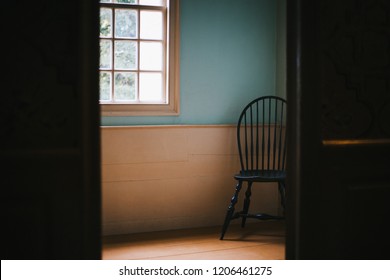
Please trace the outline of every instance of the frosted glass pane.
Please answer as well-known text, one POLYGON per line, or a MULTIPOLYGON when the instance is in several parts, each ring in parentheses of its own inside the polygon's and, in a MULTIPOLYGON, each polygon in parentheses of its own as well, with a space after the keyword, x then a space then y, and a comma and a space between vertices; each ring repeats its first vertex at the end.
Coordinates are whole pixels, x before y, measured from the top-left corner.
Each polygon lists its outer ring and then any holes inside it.
POLYGON ((136 38, 137 34, 137 12, 134 10, 116 9, 115 12, 115 37, 120 38, 136 38))
POLYGON ((146 42, 141 42, 140 45, 140 69, 143 70, 155 70, 160 71, 162 70, 163 60, 162 43, 158 43, 152 42, 154 43, 146 42))
POLYGON ((140 89, 140 101, 163 101, 162 78, 162 74, 158 73, 140 73, 140 85, 139 83, 140 89))
POLYGON ((131 41, 126 41, 123 40, 119 41, 115 41, 115 62, 114 60, 115 69, 119 69, 132 70, 136 69, 136 56, 137 58, 136 51, 136 43, 131 41))
POLYGON ((140 38, 143 39, 150 39, 161 40, 163 37, 163 19, 162 12, 158 11, 141 11, 140 14, 140 38))
POLYGON ((111 37, 112 35, 112 9, 102 8, 100 10, 100 36, 103 37, 111 37))
POLYGON ((128 101, 135 100, 136 81, 136 73, 116 72, 115 74, 114 95, 114 99, 118 101, 128 101))
POLYGON ((112 64, 111 66, 112 60, 112 45, 111 40, 100 40, 100 69, 112 69, 112 64))
POLYGON ((145 5, 160 6, 164 5, 165 0, 139 0, 139 2, 141 5, 145 5))
POLYGON ((104 100, 107 101, 111 99, 110 97, 111 95, 111 73, 109 72, 100 72, 100 100, 104 100))

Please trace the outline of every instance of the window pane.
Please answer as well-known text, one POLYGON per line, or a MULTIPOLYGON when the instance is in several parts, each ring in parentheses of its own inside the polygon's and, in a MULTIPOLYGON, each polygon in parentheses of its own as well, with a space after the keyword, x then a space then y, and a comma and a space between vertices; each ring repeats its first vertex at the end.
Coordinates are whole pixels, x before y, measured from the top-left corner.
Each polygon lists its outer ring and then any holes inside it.
POLYGON ((158 11, 140 11, 140 37, 143 39, 152 39, 161 40, 163 36, 163 19, 162 12, 158 11))
POLYGON ((120 40, 122 41, 115 41, 115 58, 114 65, 115 69, 119 69, 132 70, 136 69, 136 42, 128 41, 120 40))
POLYGON ((140 73, 140 101, 163 101, 164 99, 162 95, 162 74, 160 73, 140 73))
POLYGON ((101 3, 111 3, 111 0, 100 0, 101 3))
POLYGON ((102 8, 100 10, 100 36, 103 37, 111 37, 112 35, 112 9, 102 8))
POLYGON ((152 42, 154 43, 146 42, 141 42, 140 45, 140 69, 143 70, 154 70, 161 71, 162 69, 163 56, 162 47, 162 43, 158 43, 152 42))
POLYGON ((112 62, 112 45, 111 40, 100 40, 100 69, 112 69, 111 60, 112 62))
POLYGON ((163 0, 139 0, 139 3, 142 5, 148 5, 157 6, 161 6, 163 5, 165 1, 163 0))
POLYGON ((134 10, 115 9, 115 37, 124 38, 135 38, 137 35, 137 12, 134 10))
POLYGON ((135 100, 136 78, 136 74, 134 73, 119 72, 115 72, 114 97, 115 100, 123 101, 127 100, 128 101, 135 100))
POLYGON ((114 3, 127 4, 136 4, 137 0, 114 0, 114 3))
POLYGON ((104 100, 107 101, 111 99, 110 97, 111 95, 111 73, 109 72, 100 72, 100 100, 104 100))

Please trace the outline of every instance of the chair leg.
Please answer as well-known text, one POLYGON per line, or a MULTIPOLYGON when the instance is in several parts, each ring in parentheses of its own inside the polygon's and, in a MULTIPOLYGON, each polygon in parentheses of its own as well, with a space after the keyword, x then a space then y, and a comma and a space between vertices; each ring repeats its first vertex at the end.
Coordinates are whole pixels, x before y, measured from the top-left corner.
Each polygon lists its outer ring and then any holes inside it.
POLYGON ((242 228, 246 226, 245 225, 247 217, 245 215, 249 214, 248 213, 249 208, 250 204, 250 199, 252 192, 251 193, 252 183, 254 182, 248 182, 248 186, 247 189, 245 193, 245 197, 243 209, 243 214, 241 226, 242 228))
POLYGON ((236 204, 238 200, 238 196, 240 191, 242 187, 242 181, 239 181, 237 185, 236 186, 235 192, 232 198, 228 208, 224 223, 222 229, 220 240, 222 240, 233 216, 235 208, 235 204, 236 204))
POLYGON ((286 202, 285 191, 285 186, 284 182, 278 182, 279 194, 280 192, 281 199, 281 203, 283 210, 283 216, 285 213, 286 202))

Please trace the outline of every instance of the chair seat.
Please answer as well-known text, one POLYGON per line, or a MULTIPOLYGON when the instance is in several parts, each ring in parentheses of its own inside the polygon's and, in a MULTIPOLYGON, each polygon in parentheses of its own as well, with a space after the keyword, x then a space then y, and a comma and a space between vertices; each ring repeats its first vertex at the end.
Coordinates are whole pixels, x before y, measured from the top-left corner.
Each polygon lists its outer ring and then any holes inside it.
POLYGON ((235 175, 234 178, 238 180, 260 182, 266 182, 281 181, 285 180, 286 174, 286 172, 282 170, 242 170, 244 171, 240 171, 240 173, 235 175))

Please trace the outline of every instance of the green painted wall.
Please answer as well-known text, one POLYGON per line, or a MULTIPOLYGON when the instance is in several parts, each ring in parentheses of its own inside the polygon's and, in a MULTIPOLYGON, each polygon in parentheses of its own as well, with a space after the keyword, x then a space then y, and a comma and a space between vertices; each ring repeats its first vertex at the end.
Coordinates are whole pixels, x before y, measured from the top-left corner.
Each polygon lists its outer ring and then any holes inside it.
POLYGON ((180 13, 181 34, 180 63, 180 103, 181 114, 177 116, 151 117, 102 117, 102 125, 157 125, 186 124, 235 124, 242 107, 251 100, 262 95, 276 95, 276 72, 278 51, 277 50, 277 0, 181 0, 180 13))

